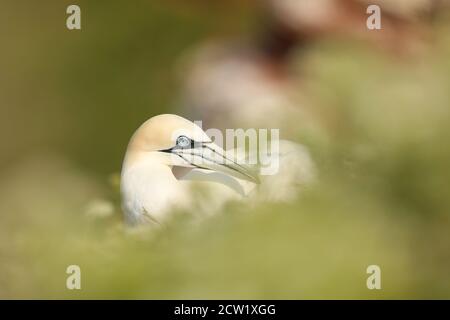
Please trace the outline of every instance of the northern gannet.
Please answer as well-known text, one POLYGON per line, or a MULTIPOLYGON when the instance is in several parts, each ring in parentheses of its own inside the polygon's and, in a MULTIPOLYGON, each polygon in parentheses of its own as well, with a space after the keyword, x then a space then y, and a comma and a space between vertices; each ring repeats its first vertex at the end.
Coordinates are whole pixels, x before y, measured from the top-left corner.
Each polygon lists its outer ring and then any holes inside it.
POLYGON ((129 142, 122 168, 121 177, 122 206, 125 214, 125 219, 128 224, 135 225, 146 222, 160 223, 172 209, 189 207, 192 203, 192 189, 197 185, 205 187, 210 191, 213 197, 207 201, 219 204, 225 200, 245 196, 259 181, 258 175, 249 167, 238 163, 233 159, 221 148, 211 141, 209 137, 199 126, 188 120, 172 114, 163 114, 151 118, 141 125, 136 131, 129 142))

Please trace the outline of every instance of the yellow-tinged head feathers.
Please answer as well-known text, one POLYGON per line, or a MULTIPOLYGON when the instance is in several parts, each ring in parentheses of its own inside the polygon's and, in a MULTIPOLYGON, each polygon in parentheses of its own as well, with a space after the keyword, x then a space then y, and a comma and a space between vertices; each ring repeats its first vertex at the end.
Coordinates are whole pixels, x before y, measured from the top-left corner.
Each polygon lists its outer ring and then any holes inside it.
POLYGON ((141 125, 136 131, 131 139, 128 147, 128 151, 158 151, 168 149, 175 146, 177 138, 181 136, 185 136, 196 142, 210 142, 210 139, 199 126, 188 120, 179 116, 171 114, 163 114, 152 117, 141 125))

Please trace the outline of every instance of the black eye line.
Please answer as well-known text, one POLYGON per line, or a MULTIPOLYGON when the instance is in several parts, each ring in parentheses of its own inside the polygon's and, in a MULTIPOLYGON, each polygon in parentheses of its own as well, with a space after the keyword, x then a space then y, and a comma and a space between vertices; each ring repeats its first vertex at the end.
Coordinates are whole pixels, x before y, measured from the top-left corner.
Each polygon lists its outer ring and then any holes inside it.
POLYGON ((183 149, 192 149, 196 147, 197 146, 201 146, 202 144, 201 142, 197 142, 192 139, 189 138, 185 136, 180 136, 176 139, 178 140, 181 137, 186 137, 191 142, 189 147, 180 147, 180 146, 176 144, 175 146, 167 149, 159 150, 161 152, 170 153, 174 150, 183 149))

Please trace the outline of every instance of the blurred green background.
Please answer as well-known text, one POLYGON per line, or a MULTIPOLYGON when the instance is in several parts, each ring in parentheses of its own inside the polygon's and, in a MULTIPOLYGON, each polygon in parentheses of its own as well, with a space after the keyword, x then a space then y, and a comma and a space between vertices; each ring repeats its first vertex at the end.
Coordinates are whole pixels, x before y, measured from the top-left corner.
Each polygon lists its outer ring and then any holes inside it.
POLYGON ((370 43, 344 37, 326 37, 292 54, 290 66, 304 77, 296 84, 310 103, 315 125, 295 129, 290 138, 308 146, 317 164, 319 179, 292 203, 264 204, 250 208, 241 204, 230 204, 221 214, 195 225, 185 213, 164 229, 136 234, 126 231, 122 225, 117 177, 128 140, 136 128, 149 117, 165 112, 189 116, 179 105, 182 76, 176 69, 184 54, 206 39, 238 38, 251 40, 265 30, 265 12, 251 1, 222 3, 141 0, 137 1, 76 1, 82 11, 82 31, 68 31, 65 26, 67 1, 6 1, 1 4, 0 17, 0 204, 0 298, 328 298, 348 299, 407 298, 450 298, 450 147, 450 18, 444 11, 432 22, 428 43, 419 53, 406 57, 389 53, 370 43), (66 267, 72 264, 80 265, 82 272, 82 290, 66 290, 66 267), (373 264, 380 265, 382 272, 382 290, 368 290, 366 286, 366 267, 373 264), (103 216, 90 214, 93 205, 114 205, 113 213, 103 216))

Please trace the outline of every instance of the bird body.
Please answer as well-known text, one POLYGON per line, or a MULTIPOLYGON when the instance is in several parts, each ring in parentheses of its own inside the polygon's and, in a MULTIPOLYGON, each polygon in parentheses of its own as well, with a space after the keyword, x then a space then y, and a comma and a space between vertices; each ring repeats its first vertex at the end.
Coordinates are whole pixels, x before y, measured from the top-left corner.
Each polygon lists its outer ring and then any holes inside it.
POLYGON ((122 192, 124 196, 123 207, 126 214, 126 219, 129 224, 134 225, 144 222, 161 223, 170 212, 177 209, 189 209, 196 205, 202 213, 209 214, 218 211, 222 204, 231 200, 238 200, 248 195, 255 185, 254 183, 245 181, 217 172, 196 168, 191 168, 184 174, 177 177, 174 173, 174 169, 162 164, 154 159, 143 159, 122 172, 122 192), (201 205, 202 201, 195 201, 197 190, 208 194, 208 201, 204 201, 205 207, 201 205))

